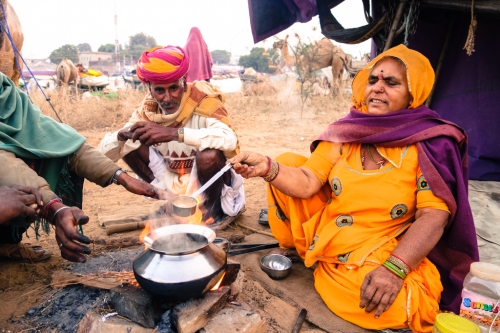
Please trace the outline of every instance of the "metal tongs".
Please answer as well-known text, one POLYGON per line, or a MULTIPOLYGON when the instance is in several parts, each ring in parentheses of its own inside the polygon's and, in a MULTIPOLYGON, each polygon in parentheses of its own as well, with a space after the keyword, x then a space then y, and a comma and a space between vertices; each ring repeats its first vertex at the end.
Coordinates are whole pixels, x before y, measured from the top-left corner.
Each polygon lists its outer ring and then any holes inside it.
POLYGON ((217 237, 213 242, 213 244, 218 246, 222 248, 227 254, 227 256, 233 256, 248 253, 265 249, 275 248, 279 247, 279 243, 257 244, 233 244, 228 240, 224 238, 217 237))

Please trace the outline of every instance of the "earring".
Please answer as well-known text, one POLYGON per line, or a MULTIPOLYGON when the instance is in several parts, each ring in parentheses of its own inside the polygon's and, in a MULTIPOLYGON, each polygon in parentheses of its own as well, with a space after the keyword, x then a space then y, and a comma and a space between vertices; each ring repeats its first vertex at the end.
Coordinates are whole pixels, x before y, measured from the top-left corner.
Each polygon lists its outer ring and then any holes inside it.
POLYGON ((366 103, 367 102, 363 101, 362 100, 361 105, 365 105, 366 103))

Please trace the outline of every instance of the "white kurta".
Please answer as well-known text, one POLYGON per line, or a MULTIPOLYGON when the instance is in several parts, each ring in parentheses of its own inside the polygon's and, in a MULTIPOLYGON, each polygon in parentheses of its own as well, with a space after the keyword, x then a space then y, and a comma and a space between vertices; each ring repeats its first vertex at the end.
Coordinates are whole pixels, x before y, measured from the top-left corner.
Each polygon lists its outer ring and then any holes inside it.
MULTIPOLYGON (((193 114, 184 127, 184 142, 180 143, 176 141, 166 142, 156 147, 150 147, 150 161, 149 166, 156 178, 150 183, 159 188, 171 191, 175 195, 188 195, 194 192, 200 185, 197 179, 194 162, 196 152, 209 148, 225 151, 231 151, 236 148, 237 138, 232 129, 222 122, 214 118, 209 118, 193 114), (191 172, 180 177, 177 172, 181 169, 191 172)), ((237 215, 245 204, 245 196, 242 177, 232 170, 232 177, 231 186, 224 185, 221 195, 222 208, 225 214, 232 216, 237 215)), ((117 137, 118 131, 111 133, 107 133, 97 148, 109 158, 115 162, 140 146, 140 141, 118 141, 117 137)), ((135 119, 126 123, 123 128, 127 128, 135 124, 135 119)))

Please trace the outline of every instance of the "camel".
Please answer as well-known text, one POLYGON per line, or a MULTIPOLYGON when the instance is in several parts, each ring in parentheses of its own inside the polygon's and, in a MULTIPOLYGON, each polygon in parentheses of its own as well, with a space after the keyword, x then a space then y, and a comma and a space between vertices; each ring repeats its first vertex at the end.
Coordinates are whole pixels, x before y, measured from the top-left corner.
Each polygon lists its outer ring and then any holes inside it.
POLYGON ((340 84, 344 70, 350 71, 352 60, 350 56, 346 55, 340 47, 333 44, 330 39, 324 38, 309 45, 305 51, 297 58, 297 57, 289 53, 288 46, 287 37, 283 40, 273 43, 273 48, 281 50, 281 55, 286 64, 290 66, 296 66, 297 59, 300 63, 301 67, 300 71, 306 72, 305 77, 309 76, 311 71, 313 71, 330 66, 332 67, 333 86, 338 88, 340 84))
POLYGON ((276 94, 277 90, 276 88, 269 78, 265 75, 257 73, 253 68, 247 68, 242 76, 240 76, 241 81, 242 85, 241 89, 245 96, 258 96, 272 94, 276 94))
POLYGON ((70 82, 74 82, 75 90, 77 90, 78 86, 79 77, 79 73, 78 69, 70 59, 64 58, 61 62, 56 68, 57 85, 62 87, 67 88, 70 82))
MULTIPOLYGON (((17 64, 16 62, 13 48, 11 42, 4 31, 0 29, 0 71, 10 78, 17 86, 21 74, 18 66, 22 67, 22 62, 19 56, 17 56, 17 64)), ((15 46, 20 54, 24 41, 24 37, 19 20, 10 2, 3 0, 3 7, 5 12, 0 9, 0 20, 3 22, 7 21, 10 34, 15 46)))

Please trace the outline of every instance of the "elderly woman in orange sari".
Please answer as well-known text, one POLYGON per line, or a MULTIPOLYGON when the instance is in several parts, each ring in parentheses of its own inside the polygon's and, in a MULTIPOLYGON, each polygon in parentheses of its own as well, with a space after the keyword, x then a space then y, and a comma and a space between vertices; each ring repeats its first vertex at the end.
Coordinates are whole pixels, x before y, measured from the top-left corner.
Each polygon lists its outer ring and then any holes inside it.
POLYGON ((331 124, 311 145, 312 155, 308 158, 292 153, 281 154, 276 160, 256 153, 244 152, 229 160, 236 171, 246 177, 263 177, 268 183, 269 224, 282 249, 295 250, 308 268, 317 263, 314 273, 316 289, 328 307, 340 317, 368 329, 409 328, 415 332, 431 332, 436 315, 442 310, 458 311, 463 280, 471 262, 479 260, 473 222, 467 195, 467 167, 466 134, 458 126, 442 119, 438 114, 423 105, 434 83, 434 72, 427 58, 415 51, 400 45, 379 55, 357 74, 353 82, 353 106, 347 116, 331 124))

